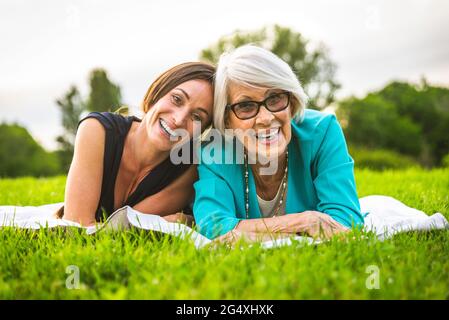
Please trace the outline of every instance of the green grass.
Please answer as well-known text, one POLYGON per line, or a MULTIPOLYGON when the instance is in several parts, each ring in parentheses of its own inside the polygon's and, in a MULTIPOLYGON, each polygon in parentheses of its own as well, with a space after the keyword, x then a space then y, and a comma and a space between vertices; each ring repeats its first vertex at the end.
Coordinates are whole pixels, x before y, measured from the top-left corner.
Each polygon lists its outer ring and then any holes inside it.
MULTIPOLYGON (((151 234, 140 231, 132 231, 116 234, 102 234, 87 236, 77 231, 45 230, 34 232, 1 229, 0 234, 0 299, 141 299, 371 299, 449 299, 449 231, 400 234, 382 243, 371 236, 355 240, 336 240, 316 246, 292 246, 269 250, 264 250, 257 246, 247 247, 243 250, 224 247, 196 250, 191 243, 166 237, 156 240, 151 234), (68 265, 76 265, 80 272, 80 288, 71 290, 66 287, 68 265), (379 289, 367 289, 366 284, 369 275, 366 269, 373 265, 379 268, 379 289)), ((366 170, 356 171, 356 179, 360 197, 372 194, 389 195, 428 213, 440 212, 449 218, 449 169, 428 171, 411 169, 404 171, 373 172, 366 170)), ((0 179, 0 205, 39 205, 63 200, 65 177, 43 179, 0 179)))

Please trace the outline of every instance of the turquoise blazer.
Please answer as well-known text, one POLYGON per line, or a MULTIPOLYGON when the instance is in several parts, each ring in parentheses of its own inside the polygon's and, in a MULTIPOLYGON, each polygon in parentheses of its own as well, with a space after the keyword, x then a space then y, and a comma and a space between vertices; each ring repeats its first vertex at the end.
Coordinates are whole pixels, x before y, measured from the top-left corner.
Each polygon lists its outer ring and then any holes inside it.
MULTIPOLYGON (((288 146, 289 155, 288 168, 288 186, 286 198, 286 214, 297 213, 309 210, 319 211, 327 214, 344 226, 353 227, 363 225, 364 220, 361 211, 354 178, 354 162, 348 152, 343 132, 335 116, 306 108, 302 121, 292 120, 291 124, 292 132, 292 138, 288 146)), ((234 228, 240 220, 246 219, 244 165, 236 161, 236 155, 229 156, 229 146, 223 139, 219 145, 217 140, 202 146, 200 153, 200 163, 198 167, 199 179, 194 185, 195 191, 195 199, 193 209, 195 220, 200 232, 211 240, 226 233, 234 228), (228 160, 228 164, 223 164, 224 159, 228 160)), ((257 199, 254 177, 249 169, 249 218, 262 218, 257 199)))

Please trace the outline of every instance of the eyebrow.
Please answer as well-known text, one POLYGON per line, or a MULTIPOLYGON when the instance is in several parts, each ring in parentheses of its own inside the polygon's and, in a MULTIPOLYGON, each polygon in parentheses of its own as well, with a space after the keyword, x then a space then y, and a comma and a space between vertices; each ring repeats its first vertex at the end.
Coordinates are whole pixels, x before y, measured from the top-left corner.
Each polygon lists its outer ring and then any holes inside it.
POLYGON ((202 112, 206 114, 206 116, 209 116, 209 113, 203 108, 199 107, 198 109, 197 107, 197 110, 202 112))
POLYGON ((190 96, 188 95, 186 91, 180 88, 176 88, 176 90, 180 90, 182 93, 183 91, 183 93, 187 98, 187 100, 190 100, 190 96))
MULTIPOLYGON (((257 101, 252 98, 246 95, 241 95, 243 96, 239 96, 236 103, 251 101, 257 101)), ((265 92, 264 97, 265 98, 266 98, 270 95, 280 93, 276 91, 278 89, 269 89, 265 92)))
POLYGON ((266 91, 264 97, 265 95, 265 98, 273 94, 281 93, 281 91, 277 92, 279 91, 276 91, 281 89, 270 89, 266 91))
POLYGON ((237 101, 233 103, 237 103, 249 101, 253 101, 253 98, 249 97, 250 96, 242 95, 244 96, 239 96, 237 100, 236 98, 237 101))

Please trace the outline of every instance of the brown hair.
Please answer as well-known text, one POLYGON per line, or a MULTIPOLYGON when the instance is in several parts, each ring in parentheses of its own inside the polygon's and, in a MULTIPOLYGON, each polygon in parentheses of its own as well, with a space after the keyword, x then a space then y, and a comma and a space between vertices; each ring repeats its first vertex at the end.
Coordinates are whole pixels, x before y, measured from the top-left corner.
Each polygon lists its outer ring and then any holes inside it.
POLYGON ((150 86, 145 96, 142 104, 142 108, 145 113, 160 99, 179 84, 192 80, 204 80, 208 82, 213 86, 213 83, 215 71, 215 67, 211 64, 200 62, 186 62, 188 63, 183 63, 169 69, 159 76, 150 86))

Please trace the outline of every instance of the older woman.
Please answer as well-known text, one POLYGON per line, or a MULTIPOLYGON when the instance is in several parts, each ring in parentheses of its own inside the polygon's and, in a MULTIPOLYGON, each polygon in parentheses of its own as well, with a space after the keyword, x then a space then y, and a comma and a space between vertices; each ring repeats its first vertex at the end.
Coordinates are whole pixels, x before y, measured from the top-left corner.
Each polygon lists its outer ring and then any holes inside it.
POLYGON ((287 64, 271 52, 252 45, 245 45, 232 52, 222 55, 217 67, 214 98, 214 127, 221 132, 224 139, 216 139, 203 148, 198 180, 195 184, 194 216, 200 232, 209 238, 226 237, 245 234, 250 236, 276 233, 293 235, 300 233, 315 237, 328 237, 363 224, 353 173, 354 162, 348 152, 344 136, 335 116, 312 110, 305 110, 307 98, 295 74, 287 64), (235 152, 240 144, 243 148, 243 159, 239 159, 239 152, 235 152))

